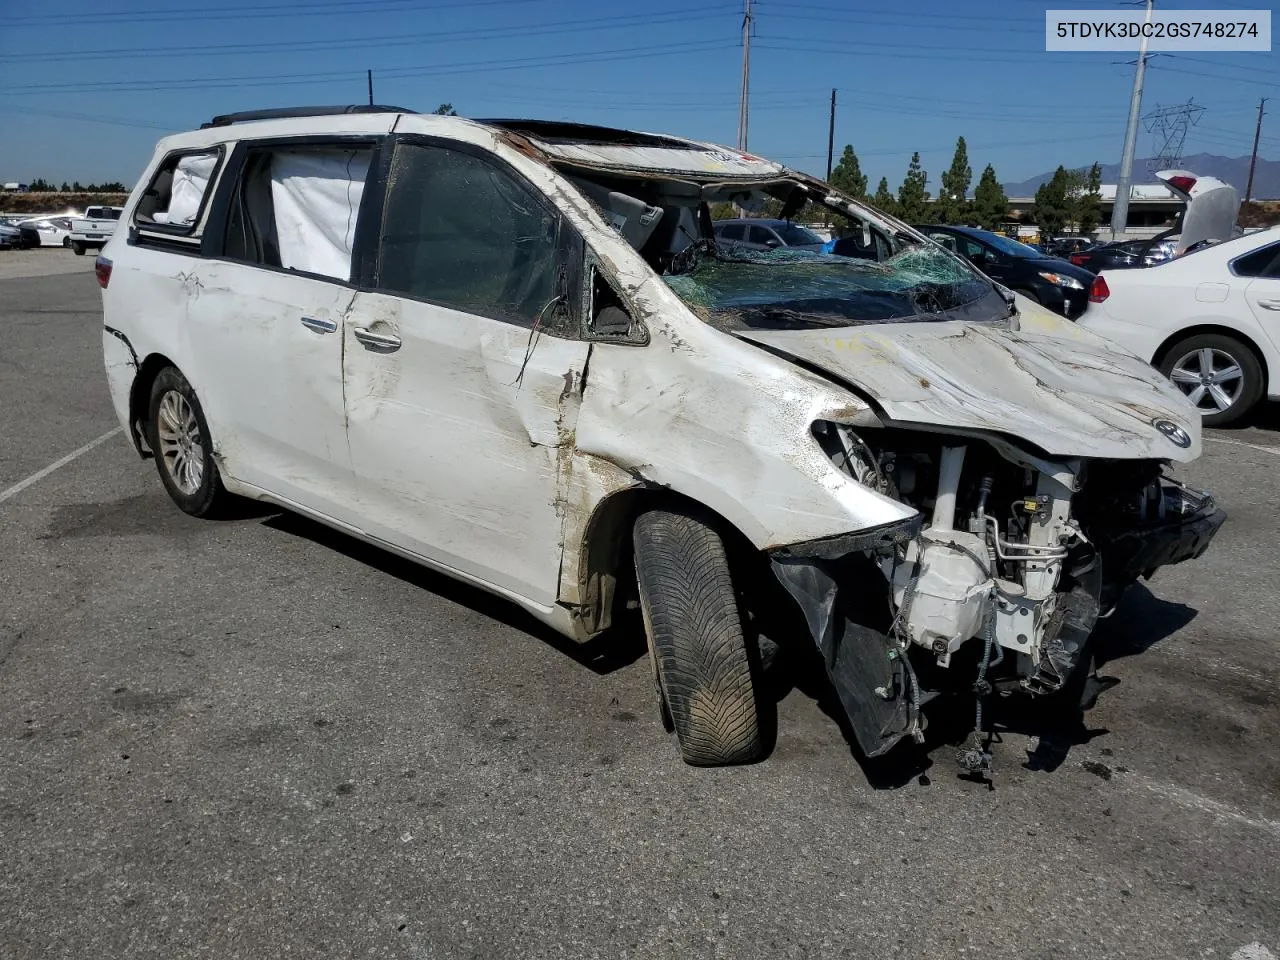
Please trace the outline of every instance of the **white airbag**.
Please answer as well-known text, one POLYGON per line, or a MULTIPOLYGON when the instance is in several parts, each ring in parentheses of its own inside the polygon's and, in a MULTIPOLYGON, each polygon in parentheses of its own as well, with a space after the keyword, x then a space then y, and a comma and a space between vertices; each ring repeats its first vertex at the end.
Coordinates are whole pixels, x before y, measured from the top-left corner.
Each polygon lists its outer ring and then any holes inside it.
POLYGON ((156 222, 190 226, 195 221, 218 159, 217 154, 200 154, 181 157, 175 169, 172 181, 168 211, 158 212, 151 218, 156 222))
POLYGON ((281 264, 286 268, 347 280, 351 271, 351 253, 359 208, 371 154, 367 149, 327 150, 286 150, 275 154, 271 161, 272 196, 281 264))

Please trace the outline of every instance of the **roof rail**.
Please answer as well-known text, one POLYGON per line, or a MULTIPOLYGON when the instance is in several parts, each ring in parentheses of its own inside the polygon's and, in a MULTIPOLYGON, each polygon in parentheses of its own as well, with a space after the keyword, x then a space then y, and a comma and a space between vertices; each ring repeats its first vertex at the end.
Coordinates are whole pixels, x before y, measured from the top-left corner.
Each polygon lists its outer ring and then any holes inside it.
POLYGON ((416 113, 417 111, 395 106, 367 104, 276 108, 239 112, 215 116, 211 121, 201 125, 201 129, 231 125, 236 123, 265 120, 371 113, 416 113))

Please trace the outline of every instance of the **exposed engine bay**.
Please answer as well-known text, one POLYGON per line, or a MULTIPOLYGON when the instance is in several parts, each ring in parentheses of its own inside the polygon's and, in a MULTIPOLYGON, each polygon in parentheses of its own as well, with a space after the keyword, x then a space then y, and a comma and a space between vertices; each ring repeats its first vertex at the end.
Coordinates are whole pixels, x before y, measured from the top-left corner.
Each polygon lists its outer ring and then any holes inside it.
POLYGON ((1226 517, 1211 498, 1164 476, 1159 461, 1043 460, 998 441, 895 429, 854 430, 843 424, 818 423, 813 433, 835 465, 859 483, 917 509, 917 522, 828 549, 824 557, 776 553, 775 572, 803 609, 864 751, 871 757, 886 751, 904 736, 922 737, 921 706, 933 693, 920 678, 944 673, 960 650, 976 646, 977 675, 972 678, 981 726, 981 699, 1003 685, 1036 696, 1058 693, 1084 664, 1087 642, 1099 618, 1108 614, 1128 586, 1162 566, 1200 556, 1226 517), (888 596, 886 627, 869 598, 888 596), (868 582, 867 560, 884 578, 879 588, 868 582), (875 647, 874 655, 850 647, 875 647))

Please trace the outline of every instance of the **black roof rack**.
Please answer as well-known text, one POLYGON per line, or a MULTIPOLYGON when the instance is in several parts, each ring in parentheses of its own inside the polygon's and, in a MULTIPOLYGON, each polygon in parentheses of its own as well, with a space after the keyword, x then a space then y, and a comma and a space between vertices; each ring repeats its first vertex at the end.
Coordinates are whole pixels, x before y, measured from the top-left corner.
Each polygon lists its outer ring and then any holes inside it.
POLYGON ((347 114, 386 113, 416 113, 416 111, 396 106, 365 104, 349 105, 276 108, 239 112, 215 116, 211 121, 201 125, 201 129, 231 125, 236 123, 265 120, 327 116, 347 114))

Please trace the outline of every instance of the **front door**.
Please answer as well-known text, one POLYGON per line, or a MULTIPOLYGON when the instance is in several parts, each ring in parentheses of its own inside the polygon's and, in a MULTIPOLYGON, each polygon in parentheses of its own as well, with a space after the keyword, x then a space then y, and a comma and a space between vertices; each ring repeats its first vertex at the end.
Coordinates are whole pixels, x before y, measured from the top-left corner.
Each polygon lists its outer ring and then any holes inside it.
POLYGON ((400 141, 391 160, 373 291, 359 294, 345 328, 344 368, 347 431, 362 527, 373 536, 545 607, 555 603, 559 578, 563 499, 589 345, 561 330, 565 304, 561 284, 563 232, 571 229, 546 199, 491 155, 422 141, 400 141))

